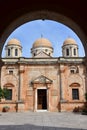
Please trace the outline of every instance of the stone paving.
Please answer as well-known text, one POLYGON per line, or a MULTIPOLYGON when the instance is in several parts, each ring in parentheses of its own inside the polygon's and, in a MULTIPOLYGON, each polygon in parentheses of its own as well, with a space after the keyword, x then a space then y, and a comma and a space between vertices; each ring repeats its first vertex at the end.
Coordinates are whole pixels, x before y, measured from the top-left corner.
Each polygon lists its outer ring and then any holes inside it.
POLYGON ((53 112, 24 112, 12 113, 8 112, 10 113, 0 113, 0 130, 87 130, 87 115, 76 114, 69 112, 65 112, 59 113, 55 112, 51 113, 53 112))

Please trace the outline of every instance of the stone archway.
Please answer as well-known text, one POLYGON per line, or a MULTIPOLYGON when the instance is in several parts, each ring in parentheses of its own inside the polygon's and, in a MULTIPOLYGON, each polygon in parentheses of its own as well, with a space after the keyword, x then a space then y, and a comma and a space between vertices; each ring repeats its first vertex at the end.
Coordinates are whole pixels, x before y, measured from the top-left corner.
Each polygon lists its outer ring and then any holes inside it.
POLYGON ((45 10, 40 11, 30 12, 20 17, 10 24, 6 30, 4 31, 0 40, 1 47, 0 48, 1 49, 0 52, 0 57, 1 55, 3 46, 5 42, 8 37, 15 29, 23 24, 28 22, 31 21, 40 19, 44 20, 46 19, 51 20, 55 20, 53 21, 59 22, 66 25, 67 26, 73 30, 78 36, 82 42, 83 46, 84 46, 85 54, 87 57, 87 53, 86 49, 87 51, 86 40, 87 40, 85 35, 81 28, 73 21, 69 18, 63 15, 59 14, 58 13, 45 10))

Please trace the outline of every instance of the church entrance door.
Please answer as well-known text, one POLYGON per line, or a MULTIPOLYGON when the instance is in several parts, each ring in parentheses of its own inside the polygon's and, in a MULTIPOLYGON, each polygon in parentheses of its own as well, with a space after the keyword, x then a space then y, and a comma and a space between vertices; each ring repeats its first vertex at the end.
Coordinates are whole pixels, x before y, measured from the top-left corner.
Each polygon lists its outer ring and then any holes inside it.
POLYGON ((37 98, 37 109, 39 110, 43 109, 41 110, 47 109, 47 90, 45 89, 38 89, 37 94, 38 95, 37 98))

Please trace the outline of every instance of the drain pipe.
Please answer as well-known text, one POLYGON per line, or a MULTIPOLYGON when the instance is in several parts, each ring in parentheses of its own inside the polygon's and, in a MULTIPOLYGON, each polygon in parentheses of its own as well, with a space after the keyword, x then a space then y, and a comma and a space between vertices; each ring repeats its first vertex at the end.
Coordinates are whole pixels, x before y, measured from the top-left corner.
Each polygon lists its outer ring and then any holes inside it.
POLYGON ((21 81, 20 73, 20 64, 18 64, 18 68, 19 68, 18 70, 19 78, 18 91, 18 97, 16 103, 16 112, 18 112, 18 105, 20 101, 20 81, 21 83, 20 79, 21 81))

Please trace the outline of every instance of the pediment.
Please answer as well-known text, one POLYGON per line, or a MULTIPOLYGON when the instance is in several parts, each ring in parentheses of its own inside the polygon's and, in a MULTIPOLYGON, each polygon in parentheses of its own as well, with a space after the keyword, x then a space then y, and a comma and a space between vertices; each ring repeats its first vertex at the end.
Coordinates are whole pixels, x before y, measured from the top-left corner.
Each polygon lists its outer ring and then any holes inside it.
POLYGON ((44 58, 48 57, 52 57, 47 54, 44 52, 42 51, 38 53, 35 57, 46 57, 44 58))
POLYGON ((52 83, 52 80, 42 75, 38 77, 33 80, 32 83, 52 83))

